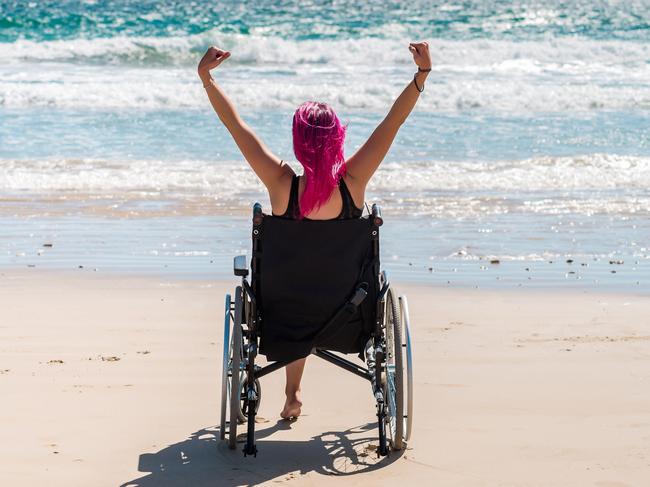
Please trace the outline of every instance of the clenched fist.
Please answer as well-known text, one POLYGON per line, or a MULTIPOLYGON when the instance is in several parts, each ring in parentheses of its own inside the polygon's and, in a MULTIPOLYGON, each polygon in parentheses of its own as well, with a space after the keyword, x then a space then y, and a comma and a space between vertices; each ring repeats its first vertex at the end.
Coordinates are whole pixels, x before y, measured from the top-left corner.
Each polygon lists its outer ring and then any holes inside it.
POLYGON ((424 41, 417 43, 409 43, 409 49, 413 56, 414 61, 419 68, 426 69, 430 69, 432 64, 429 49, 428 43, 424 41))
POLYGON ((198 70, 199 76, 207 74, 211 70, 215 68, 221 64, 225 59, 229 58, 231 53, 229 51, 225 51, 214 46, 210 46, 200 61, 198 66, 198 70))

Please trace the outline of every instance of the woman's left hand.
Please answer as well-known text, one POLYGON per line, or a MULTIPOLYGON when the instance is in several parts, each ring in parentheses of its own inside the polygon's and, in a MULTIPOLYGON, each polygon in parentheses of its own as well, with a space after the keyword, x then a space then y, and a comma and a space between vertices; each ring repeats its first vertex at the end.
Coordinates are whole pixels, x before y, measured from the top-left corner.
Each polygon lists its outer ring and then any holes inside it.
POLYGON ((229 58, 231 53, 227 51, 222 50, 212 45, 206 52, 200 61, 198 66, 198 70, 199 76, 205 75, 209 73, 209 71, 215 68, 221 64, 225 59, 229 58))

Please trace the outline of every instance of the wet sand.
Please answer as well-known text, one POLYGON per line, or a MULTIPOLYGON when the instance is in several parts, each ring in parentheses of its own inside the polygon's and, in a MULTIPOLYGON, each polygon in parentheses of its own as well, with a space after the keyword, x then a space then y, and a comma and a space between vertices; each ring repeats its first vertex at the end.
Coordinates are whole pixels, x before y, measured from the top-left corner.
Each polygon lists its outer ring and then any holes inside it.
MULTIPOLYGON (((380 231, 382 265, 395 280, 454 288, 468 288, 587 289, 604 292, 629 289, 638 293, 650 284, 650 257, 644 244, 650 231, 647 223, 633 231, 626 226, 630 222, 622 221, 615 233, 625 235, 626 244, 608 234, 593 235, 600 223, 595 220, 578 236, 572 223, 560 225, 551 233, 548 229, 554 219, 537 219, 533 222, 542 237, 536 237, 521 228, 491 227, 486 223, 411 217, 395 214, 384 214, 385 224, 380 231)), ((209 217, 174 216, 138 218, 89 218, 82 216, 0 217, 0 268, 108 273, 115 275, 143 275, 164 279, 230 280, 233 255, 250 254, 250 211, 243 215, 216 215, 209 217)))
POLYGON ((240 450, 230 451, 218 438, 223 296, 237 283, 143 277, 108 277, 99 273, 28 270, 0 272, 0 432, 0 485, 174 486, 287 484, 292 485, 379 485, 502 486, 643 486, 650 475, 650 298, 636 289, 607 293, 581 290, 479 289, 452 289, 421 285, 397 285, 409 297, 414 338, 416 376, 414 434, 408 449, 380 461, 374 451, 377 445, 374 405, 368 384, 315 358, 309 359, 303 385, 303 416, 295 422, 278 421, 282 402, 282 372, 262 379, 263 394, 258 429, 258 458, 244 458, 240 450))

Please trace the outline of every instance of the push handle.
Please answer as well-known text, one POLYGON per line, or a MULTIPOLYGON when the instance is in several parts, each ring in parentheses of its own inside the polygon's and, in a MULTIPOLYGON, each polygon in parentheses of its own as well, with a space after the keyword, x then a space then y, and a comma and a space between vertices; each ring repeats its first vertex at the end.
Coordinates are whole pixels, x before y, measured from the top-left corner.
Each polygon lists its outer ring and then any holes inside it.
POLYGON ((373 204, 372 207, 372 216, 374 225, 379 226, 383 225, 383 219, 381 213, 381 209, 377 204, 373 204))
POLYGON ((264 216, 262 211, 262 207, 260 203, 256 202, 253 207, 253 224, 256 225, 260 225, 262 222, 264 216))

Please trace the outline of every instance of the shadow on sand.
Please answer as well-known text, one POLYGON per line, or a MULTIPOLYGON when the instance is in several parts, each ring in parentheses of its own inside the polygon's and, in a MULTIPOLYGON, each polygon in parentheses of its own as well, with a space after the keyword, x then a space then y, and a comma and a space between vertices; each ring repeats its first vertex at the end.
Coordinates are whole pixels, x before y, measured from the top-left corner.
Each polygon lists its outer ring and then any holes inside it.
POLYGON ((218 427, 199 430, 183 441, 169 446, 155 453, 140 454, 138 470, 148 474, 125 483, 120 487, 213 486, 256 485, 271 480, 289 480, 301 474, 312 472, 330 476, 355 475, 385 467, 401 457, 401 452, 392 452, 388 457, 378 458, 376 450, 378 443, 376 432, 376 423, 370 423, 341 432, 325 432, 306 441, 290 441, 264 440, 277 431, 291 429, 293 423, 280 419, 276 424, 255 433, 259 451, 257 457, 243 457, 241 442, 235 450, 229 450, 226 442, 220 440, 218 427))

